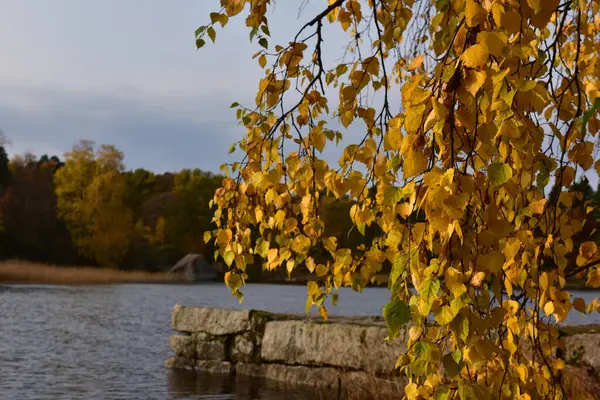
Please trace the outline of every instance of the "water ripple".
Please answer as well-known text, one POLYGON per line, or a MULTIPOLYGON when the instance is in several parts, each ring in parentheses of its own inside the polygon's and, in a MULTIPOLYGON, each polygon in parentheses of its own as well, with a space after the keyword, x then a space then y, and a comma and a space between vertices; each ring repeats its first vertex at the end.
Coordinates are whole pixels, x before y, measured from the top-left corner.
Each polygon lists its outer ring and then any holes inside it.
MULTIPOLYGON (((178 399, 259 399, 264 400, 313 398, 298 391, 288 392, 283 388, 255 380, 239 383, 224 377, 186 371, 170 371, 163 368, 163 361, 172 354, 168 346, 172 308, 175 303, 228 308, 249 308, 288 313, 302 313, 307 288, 300 286, 264 285, 248 285, 244 304, 240 305, 225 286, 220 284, 192 285, 142 285, 130 284, 101 286, 0 285, 0 399, 42 400, 71 399, 178 399)), ((340 304, 331 310, 331 314, 348 315, 379 315, 389 295, 386 290, 369 288, 360 294, 345 289, 340 297, 340 304)), ((587 299, 594 297, 594 293, 585 292, 577 294, 587 299)), ((571 322, 580 323, 584 321, 578 319, 571 322)))

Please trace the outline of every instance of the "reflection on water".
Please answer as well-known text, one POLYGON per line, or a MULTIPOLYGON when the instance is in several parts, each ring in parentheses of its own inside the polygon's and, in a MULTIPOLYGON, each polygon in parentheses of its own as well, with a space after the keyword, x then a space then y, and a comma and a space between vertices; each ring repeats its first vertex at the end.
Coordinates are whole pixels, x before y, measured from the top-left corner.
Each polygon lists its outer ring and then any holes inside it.
POLYGON ((330 393, 320 393, 306 389, 289 388, 282 384, 275 382, 269 382, 253 377, 240 377, 233 379, 226 375, 217 375, 185 370, 170 370, 167 372, 168 378, 168 398, 173 400, 202 399, 238 399, 246 400, 257 399, 266 400, 293 399, 299 400, 318 399, 331 399, 338 396, 330 393))
MULTIPOLYGON (((231 380, 226 376, 209 375, 187 371, 170 371, 163 368, 163 361, 172 355, 168 345, 172 306, 176 304, 237 308, 244 307, 284 313, 302 313, 307 289, 303 286, 269 285, 250 285, 246 288, 244 304, 240 305, 223 284, 189 285, 127 285, 67 286, 0 285, 0 399, 167 399, 279 399, 283 398, 300 399, 315 399, 315 394, 289 390, 279 384, 267 384, 254 378, 231 380)), ((390 295, 385 289, 368 288, 361 294, 346 290, 341 291, 339 306, 330 310, 331 315, 381 315, 381 310, 390 295)), ((585 320, 573 313, 570 323, 599 322, 599 314, 588 315, 585 320)), ((594 292, 581 292, 576 295, 588 300, 596 296, 594 292)))

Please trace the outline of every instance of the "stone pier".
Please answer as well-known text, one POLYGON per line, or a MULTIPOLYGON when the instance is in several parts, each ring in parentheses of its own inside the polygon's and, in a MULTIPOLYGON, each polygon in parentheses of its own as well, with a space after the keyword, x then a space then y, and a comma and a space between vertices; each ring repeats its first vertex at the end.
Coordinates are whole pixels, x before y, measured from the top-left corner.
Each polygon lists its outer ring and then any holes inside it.
MULTIPOLYGON (((177 332, 170 337, 170 346, 176 355, 165 362, 165 367, 203 370, 215 373, 236 375, 236 379, 260 378, 278 382, 289 387, 302 387, 328 394, 323 398, 366 399, 402 399, 405 379, 399 376, 395 366, 398 356, 406 350, 406 333, 393 341, 386 341, 387 331, 384 321, 380 318, 331 318, 327 323, 318 318, 311 319, 307 316, 281 315, 251 310, 232 310, 175 305, 172 316, 172 329, 177 332)), ((600 333, 578 333, 566 337, 568 368, 577 368, 580 376, 594 387, 600 372, 600 360, 597 355, 597 349, 600 345, 600 333)))

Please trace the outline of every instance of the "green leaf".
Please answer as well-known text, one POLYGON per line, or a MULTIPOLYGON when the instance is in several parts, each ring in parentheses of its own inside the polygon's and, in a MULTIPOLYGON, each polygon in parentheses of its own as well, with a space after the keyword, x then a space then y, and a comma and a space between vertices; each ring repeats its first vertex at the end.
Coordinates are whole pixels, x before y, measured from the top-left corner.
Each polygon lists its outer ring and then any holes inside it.
POLYGON ((333 306, 337 306, 339 297, 339 294, 337 293, 332 293, 331 296, 333 306))
POLYGON ((509 165, 497 162, 493 162, 495 163, 490 164, 488 168, 489 179, 493 187, 499 186, 507 182, 512 178, 512 170, 509 165))
POLYGON ((226 253, 225 251, 224 258, 223 256, 225 263, 229 266, 231 266, 235 257, 235 254, 231 251, 227 251, 226 253))
POLYGON ((257 34, 258 33, 258 29, 257 28, 253 28, 250 32, 249 37, 251 43, 252 41, 257 34))
POLYGON ((231 104, 230 108, 234 108, 239 106, 241 105, 237 102, 235 102, 231 104))
POLYGON ((409 306, 405 303, 399 300, 393 300, 384 306, 383 314, 388 328, 388 334, 390 341, 398 337, 401 329, 404 325, 410 321, 410 310, 409 306))
POLYGON ((436 297, 437 293, 440 288, 440 282, 436 279, 426 279, 420 284, 419 291, 425 300, 426 301, 432 301, 434 297, 436 297))
POLYGON ((209 36, 213 42, 214 43, 216 39, 216 32, 213 27, 209 27, 207 30, 207 32, 209 36))
POLYGON ((396 205, 403 197, 403 193, 402 188, 395 186, 390 186, 384 190, 384 197, 383 204, 386 205, 396 205))
POLYGON ((270 36, 270 32, 267 25, 261 25, 261 29, 264 34, 268 36, 270 36))
POLYGON ((437 8, 440 12, 446 12, 449 8, 449 0, 437 0, 436 4, 437 8))
POLYGON ((200 35, 206 30, 206 26, 200 26, 200 27, 196 29, 195 34, 196 37, 200 35))
POLYGON ((268 40, 266 38, 262 37, 259 41, 259 44, 266 49, 268 49, 268 40))
POLYGON ((264 259, 266 259, 269 248, 269 242, 268 242, 261 238, 258 238, 256 242, 255 252, 264 259))
POLYGON ((460 380, 459 383, 458 392, 461 400, 474 400, 476 399, 476 395, 474 390, 472 386, 463 380, 460 380))
POLYGON ((446 373, 450 379, 452 379, 458 375, 460 371, 459 365, 456 362, 453 357, 453 353, 447 353, 442 359, 442 363, 446 373))
POLYGON ((305 313, 308 314, 313 304, 313 300, 311 296, 309 294, 306 299, 305 306, 305 313))
POLYGON ((550 176, 544 166, 544 170, 541 170, 536 177, 536 185, 540 191, 544 192, 545 188, 548 184, 550 180, 550 176))
POLYGON ((243 303, 244 296, 242 292, 241 291, 237 291, 236 293, 236 297, 240 305, 241 304, 243 303))
POLYGON ((458 385, 458 392, 461 400, 477 400, 488 399, 492 398, 490 391, 485 387, 478 384, 469 384, 466 380, 460 379, 458 385))
POLYGON ((360 233, 364 236, 365 236, 365 232, 366 224, 362 223, 358 224, 357 223, 357 228, 360 233))
POLYGON ((399 255, 394 258, 391 273, 390 271, 389 284, 389 288, 393 288, 392 287, 400 277, 402 273, 406 271, 407 263, 407 258, 403 255, 399 255))
POLYGON ((600 110, 600 97, 597 97, 594 102, 594 103, 589 109, 584 112, 581 118, 581 128, 585 134, 586 125, 588 124, 589 120, 597 110, 600 110))
POLYGON ((203 39, 197 39, 196 42, 197 49, 198 49, 202 48, 205 44, 205 40, 203 39))
POLYGON ((461 361, 462 357, 462 353, 461 353, 460 349, 456 349, 452 354, 452 357, 457 364, 461 361))
POLYGON ((418 357, 422 357, 421 356, 429 351, 429 344, 425 342, 421 341, 415 343, 413 347, 415 355, 418 357))
POLYGON ((461 340, 465 340, 468 338, 469 332, 469 323, 468 319, 461 315, 459 315, 452 321, 451 326, 453 331, 458 335, 461 340))
POLYGON ((435 400, 448 400, 450 395, 450 391, 448 387, 443 386, 439 386, 436 392, 435 396, 435 400))

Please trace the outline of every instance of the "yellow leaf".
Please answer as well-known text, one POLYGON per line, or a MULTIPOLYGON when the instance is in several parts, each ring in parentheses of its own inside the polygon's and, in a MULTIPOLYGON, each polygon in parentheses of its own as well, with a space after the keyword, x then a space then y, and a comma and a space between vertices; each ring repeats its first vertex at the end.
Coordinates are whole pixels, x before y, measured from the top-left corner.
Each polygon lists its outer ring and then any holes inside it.
POLYGON ((314 127, 310 132, 309 137, 312 145, 320 152, 322 152, 326 144, 326 138, 321 128, 319 127, 314 127))
POLYGON ((486 10, 478 3, 474 0, 466 0, 465 19, 468 27, 474 27, 485 21, 487 14, 486 10))
POLYGON ((585 258, 588 259, 592 258, 598 252, 598 248, 595 242, 591 241, 586 241, 580 245, 579 252, 580 255, 585 258))
POLYGON ((532 8, 536 14, 541 10, 541 1, 543 0, 527 0, 527 2, 530 8, 532 8))
POLYGON ((514 34, 520 32, 521 28, 521 16, 518 12, 514 11, 508 11, 510 12, 505 12, 501 15, 500 20, 500 24, 502 28, 506 29, 509 33, 514 34))
POLYGON ((463 84, 465 89, 475 97, 479 90, 485 82, 487 75, 485 71, 468 70, 463 84))
POLYGON ((321 264, 319 264, 316 268, 316 273, 318 277, 322 277, 326 275, 329 271, 329 267, 325 265, 321 264))
POLYGON ((320 307, 319 305, 319 312, 324 321, 327 321, 328 319, 328 314, 327 310, 325 306, 321 305, 320 307))
POLYGON ((548 200, 544 198, 539 200, 531 202, 529 205, 529 209, 531 209, 533 213, 538 214, 542 214, 544 210, 545 205, 547 201, 548 200))
POLYGON ((419 55, 412 60, 407 69, 409 70, 407 71, 413 71, 420 67, 423 64, 424 60, 424 55, 419 55))
POLYGON ((328 237, 323 239, 323 244, 326 250, 327 250, 333 253, 334 252, 337 250, 337 238, 332 236, 333 237, 328 237))
POLYGON ((572 303, 575 309, 583 314, 587 314, 586 309, 586 304, 584 299, 580 297, 576 298, 575 298, 572 303))
POLYGON ((492 251, 484 255, 480 255, 477 262, 478 268, 489 271, 495 274, 500 273, 504 264, 505 258, 503 254, 499 251, 492 251))
POLYGON ((313 258, 312 257, 308 257, 305 261, 305 264, 310 273, 312 273, 315 269, 315 263, 313 258))
POLYGON ((290 273, 291 274, 295 266, 295 260, 291 259, 289 260, 288 260, 286 264, 286 268, 289 276, 290 273))
POLYGON ((321 292, 317 283, 318 282, 313 281, 309 281, 307 284, 307 287, 308 295, 314 298, 315 297, 319 296, 321 293, 321 292))
POLYGON ((519 304, 517 301, 513 300, 505 300, 503 303, 503 308, 508 311, 507 312, 509 316, 514 316, 517 312, 519 308, 519 304))
POLYGON ((487 48, 480 44, 475 44, 467 49, 461 56, 461 58, 466 66, 472 68, 476 68, 484 66, 488 62, 489 53, 487 48))
POLYGON ((503 347, 507 350, 508 350, 511 355, 515 353, 517 349, 517 347, 515 343, 511 340, 508 340, 506 339, 502 341, 503 347))
POLYGON ((386 150, 398 150, 401 148, 402 142, 402 135, 399 129, 391 129, 386 133, 385 138, 384 145, 386 150))
POLYGON ((264 54, 260 56, 258 60, 260 66, 263 68, 265 67, 267 61, 265 56, 264 54))
POLYGON ((526 382, 527 378, 528 375, 526 366, 520 364, 516 366, 515 365, 515 370, 516 370, 522 382, 526 382))
POLYGON ((503 16, 505 12, 504 8, 500 3, 496 2, 494 2, 492 6, 492 13, 494 21, 496 25, 501 26, 502 16, 503 16))
POLYGON ((539 281, 539 285, 542 290, 543 291, 547 289, 548 287, 549 282, 548 281, 548 274, 545 272, 543 272, 540 276, 539 281))
POLYGON ((438 323, 442 325, 446 325, 450 323, 455 317, 457 313, 453 311, 451 307, 447 306, 444 306, 436 312, 434 316, 434 318, 438 323))
POLYGON ((506 45, 507 39, 505 36, 495 32, 481 31, 477 36, 477 43, 481 44, 487 48, 489 53, 494 56, 498 57, 502 55, 502 52, 506 45))
POLYGON ((232 238, 232 233, 230 229, 226 229, 224 230, 220 230, 217 234, 216 243, 219 247, 223 248, 227 246, 231 240, 232 238))
POLYGON ((550 301, 544 305, 544 313, 545 311, 546 315, 550 315, 554 313, 554 308, 555 310, 554 303, 550 301))
POLYGON ((403 166, 403 175, 405 179, 412 177, 421 173, 427 168, 428 158, 424 155, 422 151, 416 150, 409 150, 405 156, 403 166))
POLYGON ((456 297, 460 296, 467 291, 466 286, 462 282, 462 274, 456 269, 451 267, 446 270, 444 282, 446 286, 452 293, 456 297))
POLYGON ((278 254, 278 249, 276 248, 271 248, 273 249, 269 249, 268 253, 267 258, 269 262, 272 262, 277 258, 278 254))

